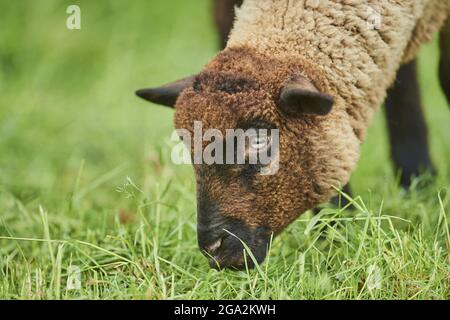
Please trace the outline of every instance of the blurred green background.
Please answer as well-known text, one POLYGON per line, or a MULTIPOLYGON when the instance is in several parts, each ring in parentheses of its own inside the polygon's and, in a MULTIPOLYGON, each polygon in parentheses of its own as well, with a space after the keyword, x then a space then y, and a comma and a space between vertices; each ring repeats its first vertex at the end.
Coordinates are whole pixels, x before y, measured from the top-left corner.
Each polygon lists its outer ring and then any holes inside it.
MULTIPOLYGON (((218 41, 212 19, 212 0, 126 1, 120 0, 72 1, 50 0, 33 1, 29 0, 10 1, 0 0, 0 216, 1 220, 0 235, 41 238, 42 234, 38 211, 40 205, 48 212, 53 236, 59 238, 76 237, 95 241, 96 233, 101 240, 108 232, 108 226, 118 219, 123 223, 136 218, 138 205, 135 193, 142 192, 152 198, 170 193, 165 206, 161 213, 161 223, 185 223, 184 229, 174 228, 179 238, 170 240, 173 249, 195 252, 194 258, 182 257, 189 262, 193 259, 206 268, 195 242, 195 190, 191 167, 173 165, 170 161, 169 137, 173 129, 173 110, 149 104, 135 97, 133 92, 138 88, 162 84, 198 71, 217 53, 218 41), (81 30, 67 30, 66 25, 66 7, 75 3, 81 7, 81 30), (181 239, 188 239, 183 248, 173 245, 181 239)), ((420 79, 427 121, 429 125, 432 156, 440 174, 428 195, 410 202, 396 186, 390 161, 383 112, 379 113, 364 145, 361 160, 352 180, 354 192, 376 207, 384 199, 389 214, 427 220, 427 210, 436 206, 436 194, 439 189, 450 186, 450 111, 437 82, 438 51, 436 41, 422 48, 419 61, 420 79)), ((4 254, 14 252, 15 244, 4 241, 4 254)), ((22 248, 31 255, 41 253, 31 244, 22 248)), ((167 237, 173 232, 167 228, 167 237)))
MULTIPOLYGON (((149 156, 168 138, 172 130, 172 111, 145 103, 134 96, 134 91, 144 86, 156 85, 197 71, 215 54, 217 42, 209 12, 210 1, 91 1, 47 1, 1 1, 0 38, 0 87, 2 93, 0 99, 0 181, 3 187, 15 193, 39 195, 43 201, 63 197, 74 184, 81 161, 85 161, 84 178, 88 181, 123 164, 123 173, 142 181, 149 156), (77 3, 81 8, 81 30, 67 30, 66 25, 66 6, 77 3)), ((107 202, 101 205, 112 205, 107 202)))

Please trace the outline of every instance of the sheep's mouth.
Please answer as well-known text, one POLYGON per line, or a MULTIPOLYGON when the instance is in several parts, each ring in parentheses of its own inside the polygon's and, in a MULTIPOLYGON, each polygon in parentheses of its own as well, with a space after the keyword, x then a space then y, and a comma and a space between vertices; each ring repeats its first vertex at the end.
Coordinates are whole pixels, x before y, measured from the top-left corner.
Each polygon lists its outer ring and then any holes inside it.
MULTIPOLYGON (((267 228, 261 228, 251 229, 240 221, 239 224, 230 223, 226 223, 218 227, 215 232, 209 229, 207 238, 201 233, 199 233, 199 245, 203 254, 208 258, 209 267, 219 270, 223 269, 242 270, 255 267, 255 263, 260 264, 263 262, 267 254, 270 238, 270 234, 267 228)), ((198 231, 202 232, 205 230, 200 227, 198 231)))

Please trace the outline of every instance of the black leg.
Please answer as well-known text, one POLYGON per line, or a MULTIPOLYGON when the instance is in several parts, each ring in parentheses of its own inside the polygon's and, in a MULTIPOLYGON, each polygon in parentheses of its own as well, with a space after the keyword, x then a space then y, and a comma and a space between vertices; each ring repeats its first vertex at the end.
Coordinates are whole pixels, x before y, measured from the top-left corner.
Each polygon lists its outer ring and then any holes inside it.
POLYGON ((217 29, 219 33, 220 41, 220 45, 221 49, 225 48, 228 38, 228 37, 233 25, 235 13, 234 12, 234 7, 242 4, 243 0, 215 0, 214 5, 214 14, 215 22, 217 29))
MULTIPOLYGON (((341 195, 338 195, 331 199, 331 204, 337 208, 342 208, 348 205, 350 202, 347 198, 341 195)), ((350 196, 352 196, 352 192, 349 184, 347 184, 342 190, 342 192, 350 196)))
POLYGON ((450 17, 446 23, 444 27, 441 31, 440 38, 440 48, 441 52, 440 65, 439 74, 440 72, 440 80, 442 88, 445 94, 450 106, 450 17))
POLYGON ((401 175, 400 180, 401 185, 406 188, 410 185, 412 177, 417 176, 425 170, 429 170, 434 171, 430 157, 429 152, 426 123, 425 122, 421 104, 421 96, 417 79, 416 60, 401 67, 398 73, 396 82, 389 92, 386 102, 386 114, 390 140, 391 154, 394 164, 396 170, 400 171, 401 175))
MULTIPOLYGON (((344 197, 345 196, 338 195, 331 199, 329 203, 334 207, 337 208, 343 208, 349 204, 351 202, 344 197)), ((342 188, 342 192, 352 197, 352 192, 349 184, 348 184, 342 188)), ((313 214, 317 214, 322 210, 321 206, 312 209, 313 214)))

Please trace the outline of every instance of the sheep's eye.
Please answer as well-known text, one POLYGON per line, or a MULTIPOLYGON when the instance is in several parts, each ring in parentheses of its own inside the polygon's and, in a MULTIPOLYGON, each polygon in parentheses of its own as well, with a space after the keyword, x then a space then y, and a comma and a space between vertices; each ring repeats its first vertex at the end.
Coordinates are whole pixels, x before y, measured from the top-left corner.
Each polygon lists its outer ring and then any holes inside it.
POLYGON ((248 144, 246 150, 246 163, 256 165, 261 163, 261 157, 270 153, 271 149, 272 140, 270 135, 267 130, 260 130, 255 131, 254 133, 248 136, 248 144))

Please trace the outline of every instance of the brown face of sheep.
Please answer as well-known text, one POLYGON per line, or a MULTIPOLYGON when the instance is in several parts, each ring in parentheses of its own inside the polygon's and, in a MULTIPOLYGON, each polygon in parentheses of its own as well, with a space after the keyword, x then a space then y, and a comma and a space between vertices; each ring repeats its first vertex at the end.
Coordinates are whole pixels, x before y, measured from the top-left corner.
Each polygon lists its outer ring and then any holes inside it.
MULTIPOLYGON (((215 70, 207 70, 197 76, 184 79, 160 88, 139 90, 137 94, 144 99, 167 106, 176 106, 175 123, 177 129, 186 129, 193 134, 195 121, 200 121, 204 129, 217 129, 223 133, 223 140, 228 139, 225 129, 279 129, 279 145, 275 151, 279 170, 273 174, 260 174, 267 165, 255 164, 194 164, 197 188, 198 242, 203 253, 209 258, 211 267, 240 269, 254 266, 253 260, 244 254, 243 242, 249 247, 259 264, 264 260, 272 234, 277 234, 302 213, 323 201, 330 195, 329 186, 325 186, 319 178, 327 173, 327 164, 317 158, 318 144, 328 142, 321 139, 324 134, 321 122, 332 109, 333 97, 318 91, 312 83, 302 76, 290 76, 283 82, 262 83, 243 74, 239 75, 215 70)), ((270 148, 270 134, 265 141, 266 147, 270 148)), ((243 152, 248 152, 249 145, 245 145, 243 152)))

